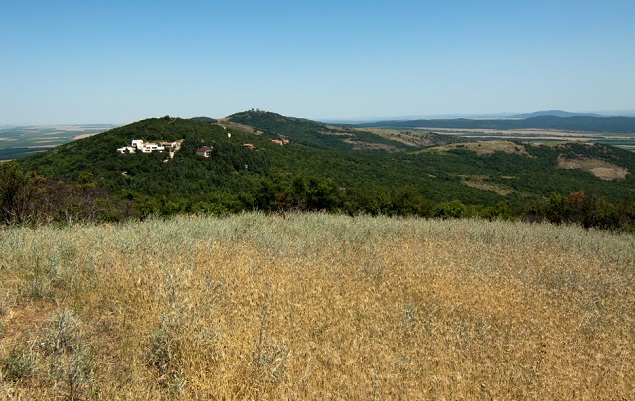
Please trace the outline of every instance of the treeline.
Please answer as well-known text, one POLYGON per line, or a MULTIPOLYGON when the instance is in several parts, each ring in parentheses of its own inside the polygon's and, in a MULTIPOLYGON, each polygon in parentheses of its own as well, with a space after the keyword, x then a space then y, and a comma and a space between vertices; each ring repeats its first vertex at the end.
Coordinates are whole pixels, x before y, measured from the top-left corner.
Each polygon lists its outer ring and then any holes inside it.
POLYGON ((111 198, 103 189, 95 187, 82 176, 79 184, 73 184, 41 177, 31 172, 25 172, 15 163, 0 163, 0 225, 26 225, 30 226, 56 223, 67 224, 75 222, 110 222, 119 221, 140 216, 132 203, 111 198))
POLYGON ((0 221, 5 225, 67 224, 74 222, 114 222, 158 216, 165 217, 184 213, 221 215, 253 210, 277 213, 292 211, 323 211, 333 213, 379 215, 399 217, 452 218, 519 219, 530 222, 547 221, 559 224, 578 224, 585 227, 619 231, 635 232, 635 203, 626 201, 611 202, 595 194, 578 191, 567 195, 553 194, 547 199, 533 203, 525 208, 514 208, 502 201, 492 206, 465 204, 457 199, 434 203, 427 199, 411 186, 403 186, 395 188, 379 187, 372 190, 346 189, 330 179, 313 177, 295 176, 291 180, 267 178, 254 183, 253 187, 238 193, 220 192, 179 199, 170 198, 164 195, 152 196, 124 190, 120 199, 115 198, 95 186, 90 175, 81 176, 77 184, 44 178, 23 170, 15 163, 0 164, 0 221))
POLYGON ((563 223, 580 225, 586 228, 594 228, 610 230, 616 230, 635 231, 635 204, 631 201, 625 201, 611 202, 593 193, 587 193, 583 191, 576 191, 567 195, 553 194, 547 200, 534 203, 522 217, 525 221, 544 220, 559 224, 563 223))

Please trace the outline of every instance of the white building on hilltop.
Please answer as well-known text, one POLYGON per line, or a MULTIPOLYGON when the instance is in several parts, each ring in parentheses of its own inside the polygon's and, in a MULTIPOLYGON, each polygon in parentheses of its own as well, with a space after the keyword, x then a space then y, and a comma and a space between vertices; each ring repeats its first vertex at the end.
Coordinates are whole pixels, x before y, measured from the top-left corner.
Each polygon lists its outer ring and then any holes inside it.
POLYGON ((143 140, 139 139, 135 139, 131 141, 131 146, 122 147, 117 149, 118 152, 122 154, 129 153, 134 153, 138 150, 144 153, 151 153, 155 151, 162 152, 167 149, 170 154, 171 159, 174 153, 180 148, 180 143, 182 140, 174 142, 161 142, 160 144, 148 142, 144 142, 143 140))
POLYGON ((141 151, 144 153, 152 153, 153 151, 157 151, 161 152, 165 150, 164 146, 153 143, 150 142, 146 143, 142 140, 132 140, 132 146, 136 147, 136 149, 141 151))

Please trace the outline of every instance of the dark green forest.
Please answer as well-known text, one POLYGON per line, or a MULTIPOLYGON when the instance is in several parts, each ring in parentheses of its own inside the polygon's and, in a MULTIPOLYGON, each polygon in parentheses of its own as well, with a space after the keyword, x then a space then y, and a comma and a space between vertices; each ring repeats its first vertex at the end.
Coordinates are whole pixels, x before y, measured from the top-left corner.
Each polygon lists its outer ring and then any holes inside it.
MULTIPOLYGON (((147 119, 64 145, 15 162, 0 164, 0 217, 5 224, 53 222, 76 220, 115 221, 152 216, 168 216, 178 213, 234 213, 246 210, 281 212, 292 210, 322 210, 335 213, 435 217, 471 217, 542 220, 613 229, 632 229, 635 218, 635 183, 632 173, 619 181, 604 181, 583 170, 557 168, 558 158, 599 160, 635 172, 635 161, 632 153, 612 146, 569 143, 556 146, 522 144, 527 154, 494 153, 484 156, 460 147, 440 152, 422 152, 417 148, 370 133, 345 127, 335 129, 314 121, 286 117, 273 113, 254 110, 235 114, 223 120, 201 117, 186 119, 168 117, 147 119), (134 138, 149 141, 182 141, 180 150, 170 159, 166 152, 119 154, 116 149, 129 145, 134 138), (196 156, 196 150, 203 146, 213 147, 210 157, 196 156), (486 183, 482 188, 466 185, 466 179, 486 183), (271 141, 283 139, 289 142, 281 146, 271 141), (497 192, 486 188, 503 188, 497 192)), ((456 137, 438 135, 438 144, 456 141, 456 137)))

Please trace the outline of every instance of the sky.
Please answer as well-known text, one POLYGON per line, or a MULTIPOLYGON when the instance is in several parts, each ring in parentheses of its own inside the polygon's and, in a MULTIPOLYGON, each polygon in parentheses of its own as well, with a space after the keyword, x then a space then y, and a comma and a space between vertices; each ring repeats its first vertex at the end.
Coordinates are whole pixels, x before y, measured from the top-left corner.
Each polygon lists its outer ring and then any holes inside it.
POLYGON ((125 124, 147 118, 167 115, 181 117, 207 116, 219 118, 255 107, 285 115, 320 120, 521 112, 556 109, 577 112, 635 110, 635 1, 631 0, 468 0, 420 1, 326 0, 234 0, 230 1, 164 0, 0 0, 0 125, 49 124, 125 124))

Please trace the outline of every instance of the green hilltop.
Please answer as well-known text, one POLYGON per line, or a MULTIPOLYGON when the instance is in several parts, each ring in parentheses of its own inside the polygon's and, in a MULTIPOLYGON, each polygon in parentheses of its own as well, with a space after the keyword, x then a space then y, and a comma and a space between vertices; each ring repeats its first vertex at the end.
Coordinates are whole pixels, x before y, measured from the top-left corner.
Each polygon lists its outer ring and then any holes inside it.
MULTIPOLYGON (((606 145, 570 143, 543 145, 516 142, 482 143, 452 136, 426 133, 425 143, 403 139, 419 135, 408 132, 389 137, 369 128, 332 125, 253 109, 217 120, 205 117, 187 119, 168 117, 147 119, 66 144, 19 161, 20 174, 31 172, 47 180, 103 191, 110 200, 106 219, 182 213, 231 213, 243 210, 320 210, 356 213, 450 217, 473 216, 512 218, 522 216, 567 220, 566 212, 552 216, 558 202, 566 202, 571 193, 583 193, 594 208, 602 207, 613 217, 619 205, 628 218, 635 194, 635 161, 632 152, 606 145), (180 148, 170 157, 168 153, 118 152, 134 141, 179 143, 180 148), (207 157, 197 156, 196 151, 203 146, 212 148, 207 157)), ((587 225, 601 225, 594 220, 587 225)))

